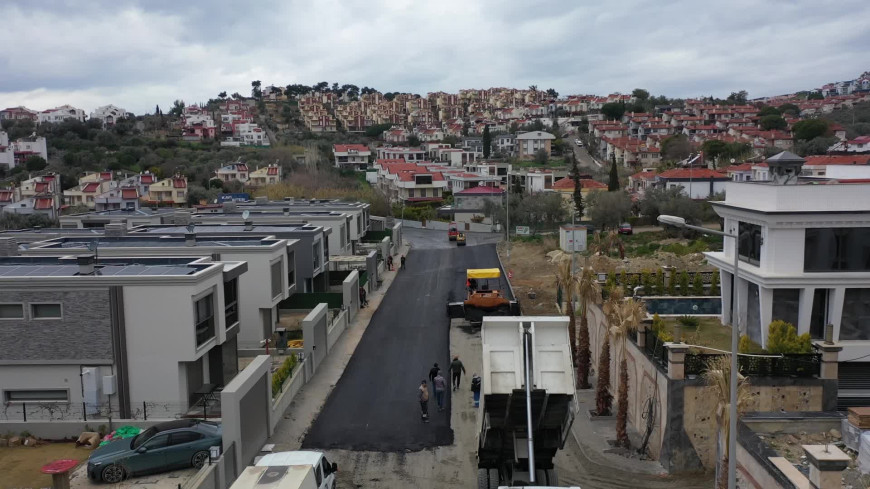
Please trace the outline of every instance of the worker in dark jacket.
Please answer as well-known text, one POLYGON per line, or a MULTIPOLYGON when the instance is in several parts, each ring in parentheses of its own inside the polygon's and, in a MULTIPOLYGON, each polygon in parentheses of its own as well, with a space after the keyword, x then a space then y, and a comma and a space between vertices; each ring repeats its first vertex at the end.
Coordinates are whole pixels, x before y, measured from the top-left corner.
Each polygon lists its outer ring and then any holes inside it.
POLYGON ((453 390, 455 391, 459 389, 460 382, 461 378, 461 374, 465 373, 465 369, 464 366, 457 356, 454 356, 453 360, 450 365, 449 369, 451 373, 452 378, 453 390))
POLYGON ((432 382, 432 392, 434 392, 434 379, 438 374, 440 372, 440 368, 438 364, 439 363, 434 363, 434 365, 430 370, 429 375, 428 377, 430 382, 432 382))
POLYGON ((474 406, 479 408, 479 403, 481 387, 481 379, 476 372, 474 373, 471 380, 471 390, 473 393, 474 406))

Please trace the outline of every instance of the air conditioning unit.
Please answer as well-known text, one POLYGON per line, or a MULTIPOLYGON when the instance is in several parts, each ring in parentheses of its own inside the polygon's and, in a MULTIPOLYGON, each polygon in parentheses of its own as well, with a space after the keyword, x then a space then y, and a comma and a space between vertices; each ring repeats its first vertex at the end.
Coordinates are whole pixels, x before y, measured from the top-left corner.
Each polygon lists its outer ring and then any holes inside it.
POLYGON ((117 393, 116 382, 116 375, 106 375, 108 376, 103 376, 102 381, 102 389, 104 394, 109 395, 113 395, 117 393))

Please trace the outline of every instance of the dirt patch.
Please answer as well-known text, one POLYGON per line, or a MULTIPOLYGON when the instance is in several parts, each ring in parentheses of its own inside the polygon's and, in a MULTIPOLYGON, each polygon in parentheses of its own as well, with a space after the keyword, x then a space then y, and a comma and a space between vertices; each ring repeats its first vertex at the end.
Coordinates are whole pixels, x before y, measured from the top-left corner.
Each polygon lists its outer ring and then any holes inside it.
MULTIPOLYGON (((512 243, 510 259, 508 258, 504 244, 499 245, 498 252, 505 267, 513 276, 511 283, 525 315, 549 315, 556 314, 556 289, 553 268, 545 254, 558 248, 558 241, 553 237, 548 236, 538 243, 512 243)), ((578 256, 578 268, 582 263, 582 258, 578 256)))
POLYGON ((15 447, 0 447, 0 489, 6 489, 30 487, 36 488, 41 487, 51 487, 53 477, 41 473, 40 468, 47 463, 55 460, 64 459, 86 460, 92 451, 82 447, 76 448, 74 443, 48 443, 32 447, 19 446, 15 447))
POLYGON ((810 444, 832 444, 840 448, 852 458, 848 468, 842 472, 843 488, 851 487, 855 489, 870 487, 870 475, 864 475, 857 469, 857 453, 853 452, 844 446, 841 440, 841 433, 837 430, 830 430, 829 432, 811 433, 802 432, 793 434, 778 433, 770 434, 760 434, 764 441, 779 454, 797 467, 804 475, 808 475, 809 465, 801 445, 810 444))

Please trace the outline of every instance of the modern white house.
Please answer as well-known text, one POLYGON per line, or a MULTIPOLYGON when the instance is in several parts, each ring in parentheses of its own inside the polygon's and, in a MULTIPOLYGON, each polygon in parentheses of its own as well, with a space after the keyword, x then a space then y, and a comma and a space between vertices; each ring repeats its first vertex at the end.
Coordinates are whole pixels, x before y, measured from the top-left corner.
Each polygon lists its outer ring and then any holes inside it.
POLYGON ((816 339, 824 338, 826 325, 832 325, 833 338, 843 349, 840 355, 840 405, 865 405, 870 399, 870 184, 798 184, 803 159, 790 153, 784 152, 768 160, 772 180, 768 182, 731 182, 726 185, 726 201, 711 202, 716 212, 724 219, 724 232, 739 235, 737 250, 733 239, 725 238, 723 252, 706 252, 708 262, 720 269, 723 308, 722 321, 728 325, 737 311, 741 330, 763 346, 767 344, 768 324, 778 319, 795 324, 799 334, 808 332, 816 339), (739 257, 739 276, 736 287, 732 288, 734 252, 739 257))
POLYGON ((245 262, 218 262, 197 258, 98 258, 92 254, 76 257, 0 257, 0 394, 8 414, 19 420, 24 411, 29 419, 53 418, 59 411, 118 418, 141 417, 144 409, 157 419, 183 415, 203 397, 203 391, 228 383, 238 372, 237 341, 239 326, 237 310, 238 279, 248 269, 245 262))
POLYGON ((333 149, 335 167, 349 169, 365 170, 369 165, 369 161, 372 153, 369 147, 363 144, 334 144, 333 149))
POLYGON ((38 114, 38 123, 42 124, 47 122, 58 123, 68 119, 73 119, 81 122, 85 122, 86 115, 85 111, 68 105, 64 105, 43 111, 38 114))
POLYGON ((133 115, 124 109, 110 104, 96 108, 90 115, 90 119, 98 119, 102 121, 104 126, 114 125, 119 119, 129 117, 133 115))

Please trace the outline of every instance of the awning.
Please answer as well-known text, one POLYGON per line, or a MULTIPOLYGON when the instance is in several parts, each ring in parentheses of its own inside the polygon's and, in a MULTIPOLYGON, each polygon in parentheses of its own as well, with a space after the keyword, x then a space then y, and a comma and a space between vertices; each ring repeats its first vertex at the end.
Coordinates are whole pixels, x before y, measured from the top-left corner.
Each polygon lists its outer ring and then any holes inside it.
POLYGON ((488 269, 467 269, 467 278, 472 279, 479 279, 500 278, 500 269, 496 268, 492 268, 488 269))

